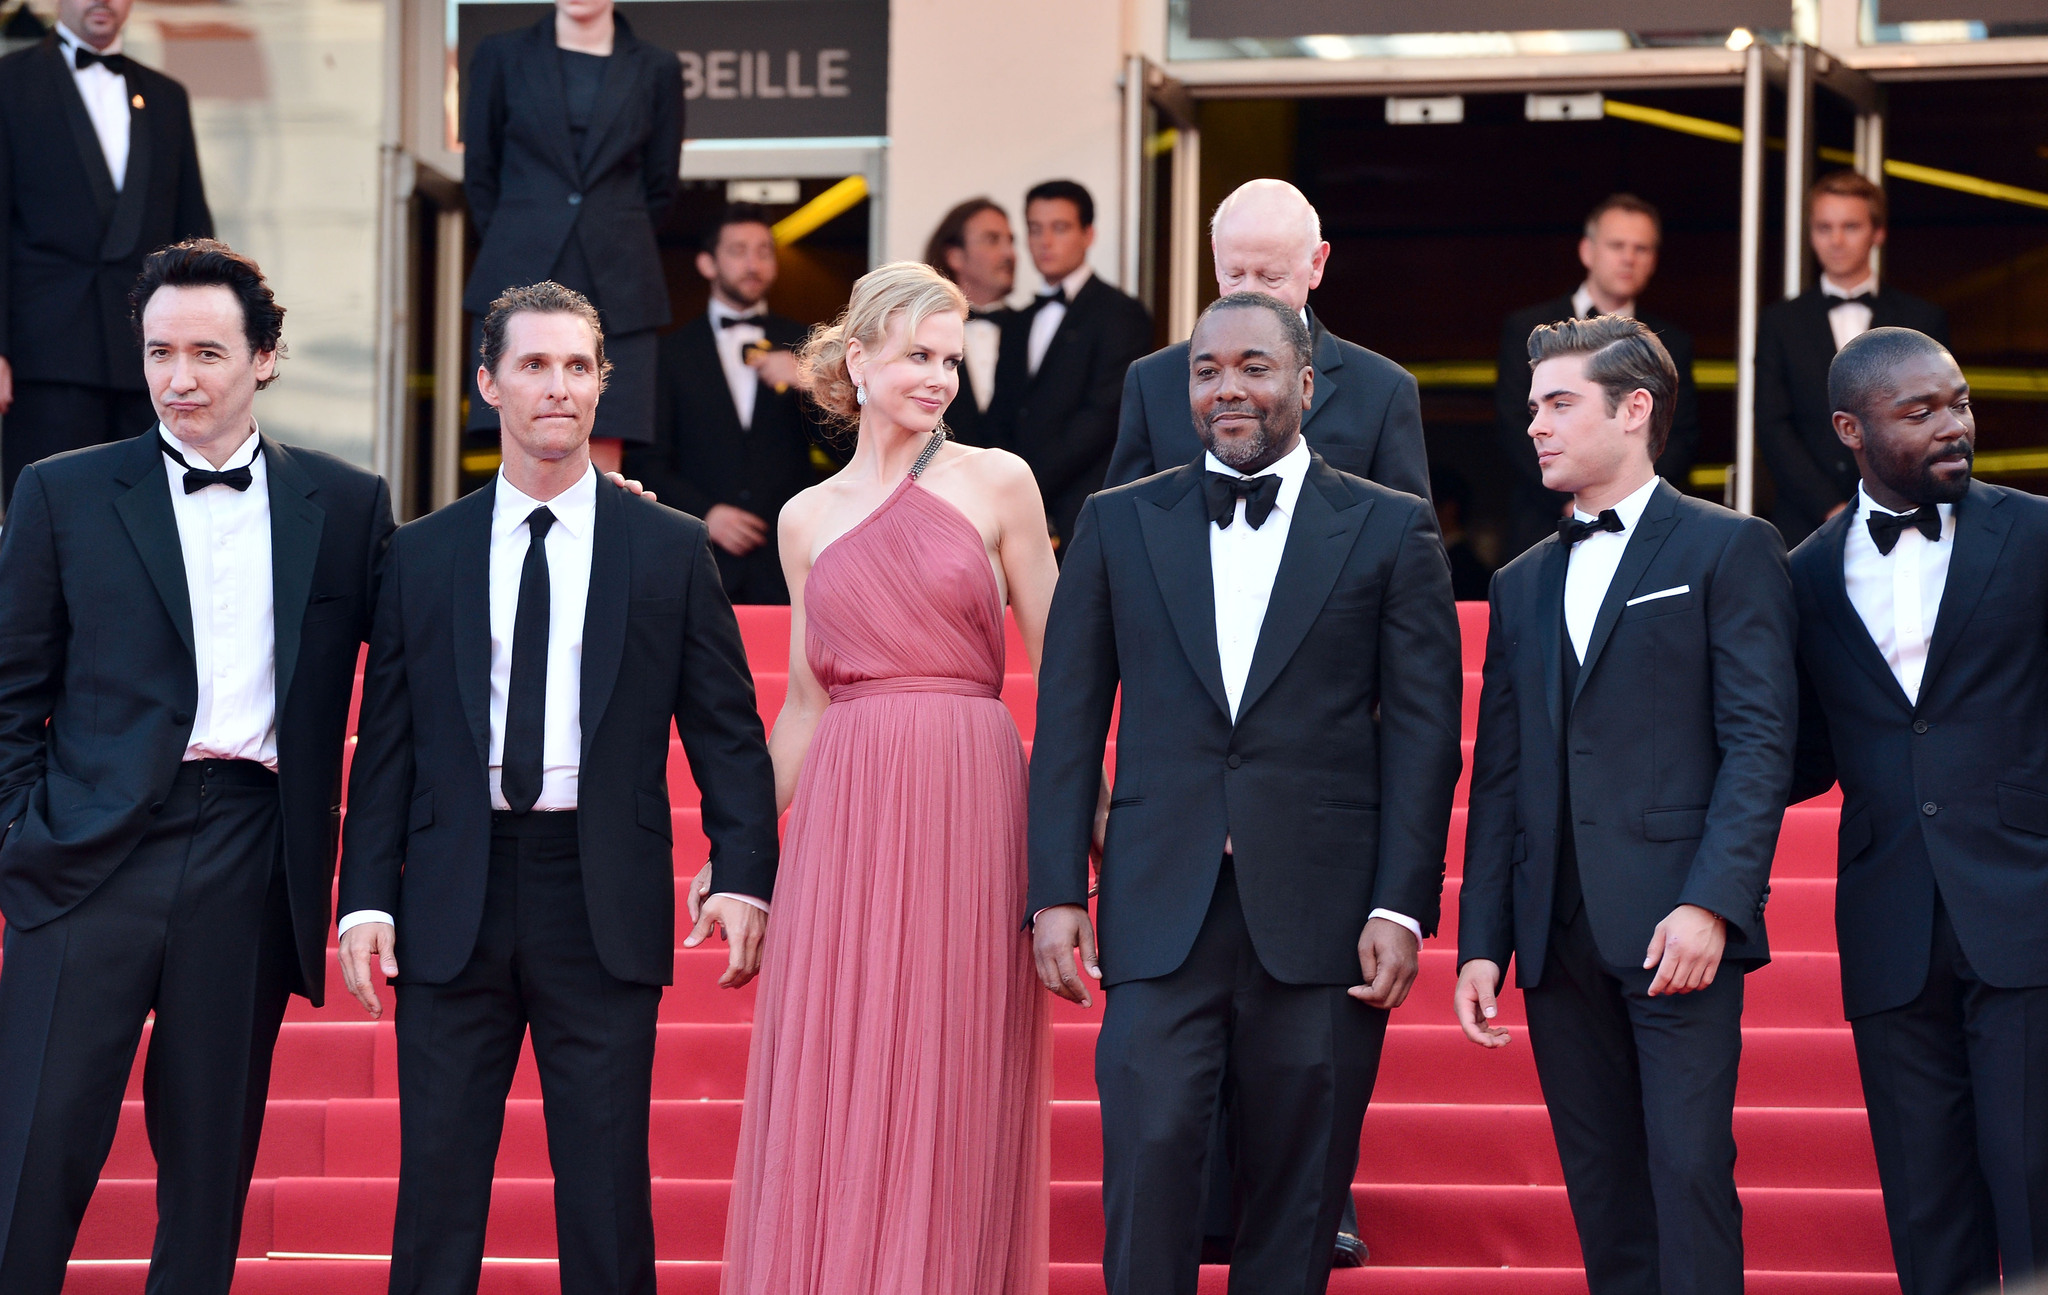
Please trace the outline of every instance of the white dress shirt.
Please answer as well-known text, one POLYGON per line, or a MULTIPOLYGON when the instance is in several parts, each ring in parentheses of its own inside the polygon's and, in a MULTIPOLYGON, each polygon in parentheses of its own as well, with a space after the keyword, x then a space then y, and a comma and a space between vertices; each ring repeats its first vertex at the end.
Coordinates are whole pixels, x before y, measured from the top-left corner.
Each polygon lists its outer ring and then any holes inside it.
MULTIPOLYGON (((1654 476, 1613 507, 1624 528, 1621 532, 1595 532, 1575 545, 1569 557, 1564 594, 1564 615, 1573 651, 1582 665, 1595 622, 1634 529, 1660 479, 1654 476)), ((1580 521, 1593 521, 1595 516, 1575 507, 1573 516, 1580 521)))
POLYGON ((249 467, 252 483, 246 491, 215 483, 189 495, 183 487, 187 467, 208 471, 212 465, 200 452, 159 429, 158 433, 186 459, 185 466, 162 454, 181 547, 190 604, 197 683, 197 703, 184 760, 222 759, 259 762, 274 771, 277 767, 273 563, 266 467, 254 427, 220 470, 249 467))
MULTIPOLYGON (((131 126, 129 92, 125 78, 99 63, 80 70, 76 65, 76 49, 90 47, 60 22, 56 28, 60 51, 79 91, 98 138, 116 191, 123 187, 130 146, 131 126)), ((105 50, 93 51, 105 55, 122 53, 122 43, 118 34, 105 50)))
MULTIPOLYGON (((1000 326, 995 320, 970 318, 965 324, 964 361, 977 408, 985 414, 992 398, 1000 344, 1000 326)), ((1001 309, 1004 303, 999 302, 992 308, 1001 309)))
POLYGON ((1865 294, 1874 294, 1878 291, 1877 275, 1867 274, 1860 283, 1848 288, 1839 287, 1826 275, 1821 276, 1820 287, 1824 296, 1838 299, 1842 303, 1829 307, 1828 320, 1837 351, 1871 328, 1873 319, 1872 306, 1862 302, 1851 303, 1848 299, 1865 294))
POLYGON ((1847 596, 1910 702, 1916 704, 1952 554, 1955 525, 1952 504, 1937 505, 1942 521, 1942 540, 1930 541, 1913 527, 1901 532, 1890 554, 1880 554, 1866 524, 1870 514, 1892 512, 1874 503, 1859 483, 1855 516, 1844 543, 1844 571, 1847 596))
POLYGON ((758 303, 748 310, 735 310, 713 296, 708 307, 715 345, 740 426, 750 431, 760 380, 757 370, 745 362, 744 353, 746 346, 766 339, 765 331, 758 323, 745 323, 728 327, 720 326, 723 319, 751 320, 766 313, 765 303, 758 303))
POLYGON ((1068 305, 1093 275, 1091 268, 1085 263, 1056 284, 1047 284, 1048 288, 1058 287, 1059 292, 1038 308, 1031 321, 1027 350, 1027 373, 1035 375, 1068 309, 1068 305))
POLYGON ((1631 300, 1613 312, 1596 312, 1594 300, 1587 284, 1583 283, 1572 294, 1572 301, 1574 317, 1583 319, 1594 313, 1607 313, 1623 317, 1634 318, 1636 301, 1631 300))

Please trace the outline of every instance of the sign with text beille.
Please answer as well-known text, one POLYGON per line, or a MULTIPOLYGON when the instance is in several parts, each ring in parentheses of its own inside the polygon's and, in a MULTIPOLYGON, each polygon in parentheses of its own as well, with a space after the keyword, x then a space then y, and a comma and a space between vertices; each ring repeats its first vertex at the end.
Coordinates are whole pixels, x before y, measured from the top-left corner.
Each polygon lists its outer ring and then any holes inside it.
POLYGON ((1322 0, 1188 0, 1189 35, 1197 39, 1292 38, 1321 34, 1359 35, 1544 30, 1727 31, 1737 26, 1778 30, 1791 27, 1791 0, 1456 0, 1322 0))

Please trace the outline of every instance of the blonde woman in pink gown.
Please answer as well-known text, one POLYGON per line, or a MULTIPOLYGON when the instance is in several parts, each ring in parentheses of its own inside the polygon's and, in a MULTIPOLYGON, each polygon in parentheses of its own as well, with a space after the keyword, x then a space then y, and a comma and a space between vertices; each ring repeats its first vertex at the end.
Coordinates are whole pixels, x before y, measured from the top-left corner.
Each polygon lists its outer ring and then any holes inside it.
POLYGON ((967 304, 956 287, 921 264, 893 263, 862 277, 840 322, 815 334, 803 353, 819 403, 857 429, 857 447, 846 469, 788 503, 778 530, 793 605, 788 698, 770 739, 780 805, 789 811, 761 976, 725 1250, 724 1295, 1041 1295, 1048 1278, 1050 1032, 1021 921, 1025 899, 1026 763, 1016 726, 998 696, 1005 674, 1004 604, 1013 610, 1034 673, 1056 573, 1040 497, 1028 468, 1013 454, 946 443, 940 417, 957 390, 967 304))

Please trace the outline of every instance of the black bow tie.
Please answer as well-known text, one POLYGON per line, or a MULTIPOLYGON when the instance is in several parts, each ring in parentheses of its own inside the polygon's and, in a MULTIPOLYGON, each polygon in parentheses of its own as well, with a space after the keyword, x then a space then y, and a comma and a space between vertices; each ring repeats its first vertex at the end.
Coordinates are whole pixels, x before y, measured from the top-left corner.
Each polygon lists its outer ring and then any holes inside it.
POLYGON ((999 308, 992 310, 984 310, 977 308, 970 308, 968 316, 970 321, 999 322, 1002 315, 1008 313, 1006 308, 999 308))
POLYGON ((1035 309, 1056 303, 1065 306, 1067 301, 1063 291, 1043 292, 1037 296, 1033 304, 1035 309))
POLYGON ((250 466, 246 465, 223 471, 193 468, 178 450, 171 445, 167 439, 160 437, 162 452, 186 469, 183 481, 184 491, 188 495, 215 484, 224 485, 239 492, 248 490, 253 480, 250 466))
POLYGON ((1909 528, 1918 530, 1929 542, 1937 542, 1942 538, 1943 524, 1938 508, 1930 505, 1923 505, 1910 512, 1897 514, 1873 510, 1867 517, 1867 525, 1872 539, 1881 555, 1889 555, 1903 532, 1909 528))
POLYGON ((95 64, 104 65, 110 72, 125 77, 128 69, 128 59, 120 53, 104 54, 81 45, 74 48, 74 65, 76 69, 83 70, 95 64))
POLYGON ((1876 297, 1873 292, 1866 292, 1850 297, 1833 299, 1827 308, 1831 311, 1838 308, 1851 305, 1860 305, 1874 309, 1874 305, 1876 297))
POLYGON ((1614 509, 1603 510, 1595 519, 1582 521, 1573 517, 1561 518, 1558 524, 1558 535, 1562 543, 1569 549, 1593 534, 1602 532, 1621 533, 1627 529, 1614 509))
POLYGON ((745 316, 721 315, 718 320, 718 326, 722 329, 744 325, 761 326, 761 316, 757 314, 745 316))
POLYGON ((1245 500, 1246 521, 1254 531, 1260 528, 1276 506, 1281 486, 1281 477, 1271 474, 1249 477, 1210 471, 1205 474, 1205 495, 1210 517, 1222 529, 1229 529, 1235 518, 1237 500, 1245 500))

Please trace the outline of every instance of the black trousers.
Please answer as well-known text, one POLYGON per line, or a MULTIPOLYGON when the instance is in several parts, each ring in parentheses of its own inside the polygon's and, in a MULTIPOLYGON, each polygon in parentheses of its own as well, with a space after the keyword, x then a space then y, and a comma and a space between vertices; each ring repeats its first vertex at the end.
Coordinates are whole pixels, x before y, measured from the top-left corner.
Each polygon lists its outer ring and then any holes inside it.
POLYGON ((1549 952, 1539 986, 1524 990, 1530 1038, 1580 1240, 1591 1295, 1739 1295, 1743 1288, 1742 1214, 1734 1179, 1735 1147, 1732 1124, 1741 1043, 1743 969, 1723 963, 1712 985, 1688 995, 1647 995, 1654 971, 1608 965, 1597 951, 1582 904, 1561 905, 1570 916, 1552 926, 1549 952))
POLYGON ((105 388, 79 384, 25 381, 16 375, 13 404, 0 419, 0 506, 10 500, 16 479, 24 466, 57 453, 136 436, 158 420, 147 391, 105 388))
POLYGON ((1388 1014, 1352 999, 1341 986, 1283 984, 1264 971, 1246 929, 1231 866, 1226 860, 1204 924, 1185 963, 1171 975, 1110 988, 1095 1061, 1104 1140, 1105 1277, 1110 1295, 1194 1295, 1197 1285, 1207 1163, 1220 1093, 1231 1093, 1238 1217, 1229 1282, 1234 1295, 1271 1291, 1320 1292, 1327 1286, 1342 1205, 1356 1170, 1362 1122, 1376 1077, 1388 1014))
POLYGON ((767 518, 771 532, 765 544, 745 555, 734 555, 714 545, 712 549, 726 594, 732 603, 751 605, 787 605, 791 599, 780 559, 778 543, 774 533, 775 517, 767 518))
POLYGON ((653 1060, 661 987, 629 983, 610 976, 599 961, 584 900, 574 812, 500 813, 495 818, 483 917, 472 959, 455 978, 441 985, 406 981, 401 914, 396 1008, 402 1152, 390 1285, 393 1294, 475 1295, 480 1278, 493 1175, 508 1092, 528 1029, 539 1069, 554 1185, 562 1295, 654 1295, 656 1270, 648 1144, 653 1060))
POLYGON ((1980 979, 1960 946, 1945 907, 1937 901, 1927 983, 1913 1003, 1851 1021, 1902 1295, 1964 1295, 1995 1286, 2001 1273, 2010 1284, 2048 1267, 2048 988, 1997 988, 1980 979))
POLYGON ((145 837, 99 888, 64 916, 30 930, 8 928, 0 984, 0 1219, 5 1225, 0 1294, 55 1295, 64 1285, 70 1251, 113 1141, 145 1016, 156 1013, 143 1077, 147 1130, 157 1164, 158 1224, 147 1284, 148 1295, 227 1295, 233 1275, 244 1206, 261 1132, 274 1045, 297 967, 281 860, 276 776, 252 762, 187 762, 145 837))

